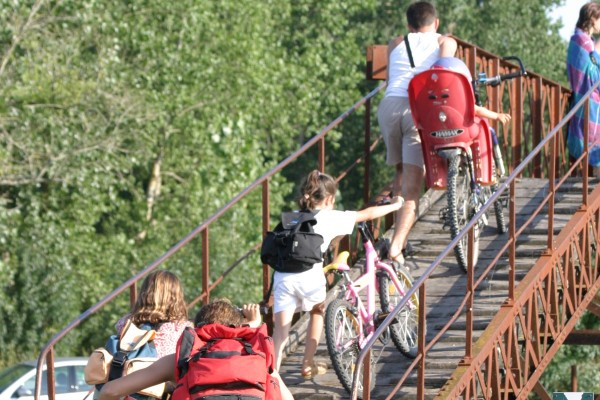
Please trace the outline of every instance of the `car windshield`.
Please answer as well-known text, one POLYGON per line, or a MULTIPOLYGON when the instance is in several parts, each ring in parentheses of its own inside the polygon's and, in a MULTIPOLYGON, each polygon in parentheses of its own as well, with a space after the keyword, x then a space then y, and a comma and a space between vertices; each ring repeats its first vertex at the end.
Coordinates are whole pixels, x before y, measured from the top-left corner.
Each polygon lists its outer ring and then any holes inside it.
POLYGON ((24 375, 29 371, 35 369, 34 367, 22 364, 17 364, 6 369, 0 372, 0 393, 4 390, 17 379, 24 375))

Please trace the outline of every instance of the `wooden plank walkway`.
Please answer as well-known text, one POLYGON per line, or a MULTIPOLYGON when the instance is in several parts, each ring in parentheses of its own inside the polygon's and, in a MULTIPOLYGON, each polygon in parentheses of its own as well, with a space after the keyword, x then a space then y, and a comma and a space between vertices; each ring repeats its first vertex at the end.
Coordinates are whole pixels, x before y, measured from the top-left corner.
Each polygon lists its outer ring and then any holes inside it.
MULTIPOLYGON (((294 395, 296 399, 346 399, 351 398, 339 382, 331 365, 323 336, 317 351, 316 359, 329 365, 328 373, 309 380, 303 379, 299 373, 304 348, 302 344, 308 315, 304 315, 292 329, 288 356, 284 359, 281 370, 282 377, 294 395)), ((426 282, 427 298, 427 339, 432 339, 447 322, 459 306, 466 290, 466 275, 457 265, 452 253, 426 282)), ((409 240, 417 252, 407 260, 411 273, 416 280, 450 241, 449 230, 443 230, 439 212, 446 204, 445 194, 432 201, 427 213, 422 216, 411 231, 409 240)), ((465 322, 463 313, 427 356, 426 363, 426 398, 433 398, 451 375, 464 353, 465 322)), ((474 311, 476 315, 474 341, 483 331, 507 296, 508 257, 506 253, 478 291, 474 311)), ((381 354, 376 366, 376 385, 371 394, 371 399, 383 399, 387 397, 410 362, 395 349, 391 343, 384 347, 375 347, 381 354)), ((517 279, 521 279, 536 261, 546 245, 545 229, 547 225, 546 211, 543 216, 537 218, 519 239, 517 249, 517 279)), ((528 219, 547 192, 546 180, 522 179, 518 181, 516 195, 517 229, 528 219)), ((575 181, 559 191, 558 199, 555 209, 555 233, 559 232, 577 208, 581 197, 581 184, 575 181)), ((496 233, 495 220, 492 211, 489 216, 489 224, 482 233, 480 244, 481 253, 478 270, 482 270, 496 255, 506 240, 506 234, 500 235, 496 233)), ((414 399, 416 395, 416 376, 414 373, 394 399, 414 399)), ((508 222, 508 209, 504 211, 508 222)))

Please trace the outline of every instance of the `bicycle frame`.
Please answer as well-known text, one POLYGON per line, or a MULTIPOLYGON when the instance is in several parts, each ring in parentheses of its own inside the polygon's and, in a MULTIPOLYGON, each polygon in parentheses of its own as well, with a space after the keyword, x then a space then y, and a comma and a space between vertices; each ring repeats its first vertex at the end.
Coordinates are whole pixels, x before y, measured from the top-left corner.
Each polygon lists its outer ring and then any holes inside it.
MULTIPOLYGON (((330 357, 338 378, 349 393, 353 390, 354 371, 358 369, 355 363, 358 354, 374 336, 376 330, 412 286, 412 278, 407 270, 400 266, 396 267, 380 260, 378 253, 374 246, 374 240, 370 232, 366 227, 366 222, 358 223, 365 252, 364 272, 354 281, 349 275, 350 268, 346 261, 348 257, 348 252, 342 252, 333 263, 324 267, 324 271, 337 270, 343 277, 343 292, 329 303, 325 316, 325 336, 330 357), (379 310, 376 303, 376 292, 379 296, 379 310)), ((418 299, 411 297, 394 323, 388 327, 386 338, 381 338, 383 345, 387 345, 390 338, 397 350, 410 359, 416 357, 417 351, 416 338, 418 326, 418 299)), ((369 381, 374 385, 374 377, 369 381)))
MULTIPOLYGON (((356 301, 358 315, 359 329, 361 336, 359 342, 360 349, 371 338, 376 329, 375 316, 376 310, 376 293, 378 293, 378 287, 376 271, 385 271, 391 279, 396 289, 402 296, 406 295, 404 291, 393 267, 379 260, 377 253, 371 241, 367 239, 363 243, 365 250, 365 272, 354 281, 347 273, 350 269, 349 265, 345 263, 338 263, 336 269, 342 272, 346 281, 344 286, 345 290, 344 299, 352 302, 356 301), (364 290, 366 298, 366 304, 362 301, 361 294, 364 290)), ((408 305, 412 310, 416 307, 410 299, 408 305)))
MULTIPOLYGON (((391 279, 395 288, 402 297, 406 294, 394 268, 390 265, 380 260, 377 252, 373 244, 373 239, 370 234, 366 229, 364 223, 360 223, 358 228, 362 236, 363 244, 365 251, 365 272, 354 281, 348 274, 350 267, 345 261, 338 261, 347 259, 349 253, 345 252, 338 255, 338 260, 324 268, 324 272, 335 270, 341 272, 345 280, 344 287, 344 299, 352 303, 355 302, 357 307, 360 338, 359 343, 360 349, 371 338, 377 328, 376 323, 376 295, 378 292, 377 271, 385 271, 391 279), (362 301, 361 294, 365 292, 366 304, 362 301)), ((407 304, 412 311, 417 307, 410 299, 407 304)))

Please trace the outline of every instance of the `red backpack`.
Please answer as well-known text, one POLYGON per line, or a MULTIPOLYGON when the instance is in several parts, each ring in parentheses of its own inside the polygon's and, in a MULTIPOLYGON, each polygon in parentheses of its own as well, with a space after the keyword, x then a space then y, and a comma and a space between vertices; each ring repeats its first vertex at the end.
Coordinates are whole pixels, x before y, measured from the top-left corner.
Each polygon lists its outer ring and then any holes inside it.
POLYGON ((234 395, 236 399, 245 400, 265 399, 270 400, 281 400, 279 381, 270 375, 274 368, 274 351, 272 339, 268 334, 264 324, 259 328, 242 327, 234 328, 219 324, 208 324, 194 329, 189 327, 184 330, 177 344, 175 373, 177 384, 171 400, 185 400, 196 399, 209 400, 225 395, 234 395))

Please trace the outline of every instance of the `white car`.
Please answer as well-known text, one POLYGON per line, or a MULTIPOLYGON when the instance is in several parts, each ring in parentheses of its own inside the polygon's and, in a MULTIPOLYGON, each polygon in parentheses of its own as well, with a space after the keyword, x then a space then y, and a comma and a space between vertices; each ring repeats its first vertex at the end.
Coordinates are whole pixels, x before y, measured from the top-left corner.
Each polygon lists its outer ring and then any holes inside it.
MULTIPOLYGON (((71 358, 55 358, 54 368, 56 391, 56 400, 83 400, 90 392, 94 387, 85 383, 84 376, 84 369, 87 363, 87 358, 81 357, 73 357, 71 358)), ((37 361, 27 361, 12 366, 0 372, 0 400, 34 400, 37 361)), ((42 383, 40 400, 47 400, 47 379, 46 368, 44 364, 44 371, 42 377, 42 383)), ((93 398, 90 393, 89 399, 93 398)))

